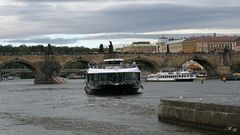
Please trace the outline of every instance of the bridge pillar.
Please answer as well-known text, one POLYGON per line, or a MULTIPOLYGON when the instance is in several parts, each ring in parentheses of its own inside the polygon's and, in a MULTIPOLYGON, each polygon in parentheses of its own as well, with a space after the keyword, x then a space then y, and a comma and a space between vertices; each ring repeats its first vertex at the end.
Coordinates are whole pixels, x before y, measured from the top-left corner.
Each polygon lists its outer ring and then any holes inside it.
POLYGON ((57 84, 56 80, 54 80, 54 78, 47 74, 45 74, 41 72, 42 73, 36 73, 35 76, 34 84, 57 84))
POLYGON ((34 83, 37 84, 56 84, 56 81, 55 81, 51 78, 42 72, 39 72, 35 73, 35 78, 34 83))
POLYGON ((231 74, 231 68, 229 64, 230 62, 230 56, 229 52, 225 52, 221 53, 221 63, 218 64, 217 69, 217 70, 219 77, 225 76, 229 74, 230 72, 231 74))
POLYGON ((60 64, 56 61, 55 61, 53 56, 51 55, 46 55, 45 58, 44 62, 40 63, 39 66, 40 66, 39 71, 38 70, 35 74, 35 78, 34 83, 37 84, 55 84, 58 82, 53 78, 57 77, 60 72, 60 64))
POLYGON ((220 66, 216 68, 218 69, 217 70, 219 77, 229 75, 227 74, 231 73, 231 67, 229 66, 220 66))

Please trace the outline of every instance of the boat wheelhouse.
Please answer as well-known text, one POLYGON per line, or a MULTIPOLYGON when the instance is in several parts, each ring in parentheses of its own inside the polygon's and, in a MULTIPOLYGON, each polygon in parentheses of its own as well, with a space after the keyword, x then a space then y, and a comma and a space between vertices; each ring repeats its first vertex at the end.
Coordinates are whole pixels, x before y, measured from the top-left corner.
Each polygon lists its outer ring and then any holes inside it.
POLYGON ((189 71, 185 69, 179 69, 181 70, 173 71, 163 71, 159 72, 156 74, 152 74, 148 75, 148 78, 147 76, 146 81, 152 81, 161 82, 178 81, 192 81, 196 79, 196 75, 189 71))
POLYGON ((124 60, 122 59, 106 59, 103 64, 95 65, 97 64, 90 64, 86 74, 86 81, 85 92, 88 94, 133 94, 138 92, 139 88, 141 88, 140 73, 140 71, 137 66, 135 62, 132 64, 123 64, 124 60))

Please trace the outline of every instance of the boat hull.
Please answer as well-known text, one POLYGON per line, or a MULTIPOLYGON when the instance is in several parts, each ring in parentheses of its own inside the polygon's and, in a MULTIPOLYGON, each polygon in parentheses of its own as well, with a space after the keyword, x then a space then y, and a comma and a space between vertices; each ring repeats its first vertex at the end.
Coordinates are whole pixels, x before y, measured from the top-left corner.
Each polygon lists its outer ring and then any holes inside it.
POLYGON ((192 82, 196 79, 181 79, 167 80, 150 80, 146 79, 146 82, 192 82))
POLYGON ((141 87, 142 86, 134 85, 99 85, 101 86, 93 87, 87 87, 86 85, 85 90, 86 94, 90 94, 90 95, 94 94, 99 95, 107 95, 122 94, 120 95, 125 94, 135 94, 139 93, 138 91, 141 87))
POLYGON ((196 79, 179 79, 175 80, 178 82, 192 82, 196 79))

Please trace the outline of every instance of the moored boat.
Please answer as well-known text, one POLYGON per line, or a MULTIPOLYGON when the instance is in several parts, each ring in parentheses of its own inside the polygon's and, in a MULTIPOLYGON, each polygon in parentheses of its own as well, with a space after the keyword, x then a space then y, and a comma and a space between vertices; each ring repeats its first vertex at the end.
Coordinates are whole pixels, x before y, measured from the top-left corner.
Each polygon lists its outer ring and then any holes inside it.
POLYGON ((169 82, 173 81, 171 82, 178 81, 192 81, 196 79, 196 75, 189 71, 185 69, 179 69, 181 70, 173 71, 161 71, 156 74, 151 74, 147 76, 146 81, 150 81, 163 82, 169 82))
POLYGON ((88 94, 133 94, 138 93, 138 90, 142 87, 140 79, 140 71, 137 66, 136 63, 130 64, 123 64, 123 59, 106 59, 103 64, 96 65, 94 64, 90 64, 86 74, 86 81, 85 92, 88 94))
POLYGON ((226 81, 239 81, 240 79, 240 73, 231 73, 229 74, 222 77, 221 76, 221 80, 226 81))

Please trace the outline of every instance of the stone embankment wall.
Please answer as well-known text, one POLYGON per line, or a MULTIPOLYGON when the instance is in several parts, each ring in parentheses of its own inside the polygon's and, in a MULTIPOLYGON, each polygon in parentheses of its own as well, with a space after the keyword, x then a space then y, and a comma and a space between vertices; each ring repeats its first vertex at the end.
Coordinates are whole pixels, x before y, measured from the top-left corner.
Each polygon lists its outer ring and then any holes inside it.
POLYGON ((158 117, 159 121, 165 121, 173 123, 181 124, 203 128, 212 129, 226 132, 230 132, 234 134, 240 134, 240 106, 222 105, 200 102, 192 102, 180 100, 170 100, 164 99, 160 101, 158 117))

